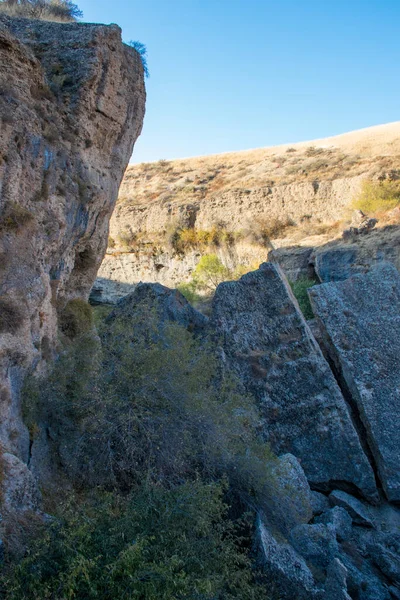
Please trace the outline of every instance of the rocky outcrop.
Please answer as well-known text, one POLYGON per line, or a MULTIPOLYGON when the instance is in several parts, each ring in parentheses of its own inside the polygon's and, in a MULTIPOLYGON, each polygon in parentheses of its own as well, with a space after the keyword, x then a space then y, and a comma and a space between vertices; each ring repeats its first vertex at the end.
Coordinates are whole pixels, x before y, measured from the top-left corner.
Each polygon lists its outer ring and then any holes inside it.
MULTIPOLYGON (((171 248, 162 248, 150 242, 148 244, 140 246, 136 252, 124 253, 108 251, 100 267, 99 272, 91 293, 91 301, 99 303, 115 303, 126 294, 134 290, 136 284, 140 282, 160 283, 169 287, 176 287, 190 279, 202 255, 201 250, 190 250, 182 255, 178 254, 171 248)), ((214 248, 209 251, 216 254, 222 263, 232 271, 245 265, 249 268, 257 268, 260 263, 266 260, 269 250, 264 246, 251 244, 243 242, 239 242, 231 245, 214 248)))
POLYGON ((219 285, 214 298, 211 325, 224 350, 227 364, 236 371, 248 391, 256 396, 264 422, 265 437, 277 455, 288 451, 301 460, 302 467, 314 488, 327 490, 339 482, 352 487, 371 499, 377 498, 373 472, 364 453, 344 400, 330 369, 304 320, 290 289, 280 271, 275 265, 266 262, 255 272, 249 273, 236 282, 227 282, 219 285))
POLYGON ((109 220, 114 207, 120 183, 135 141, 141 131, 145 99, 143 69, 139 53, 121 43, 120 27, 73 23, 65 24, 0 17, 0 24, 0 269, 0 440, 3 448, 26 462, 29 456, 29 439, 21 419, 20 392, 25 372, 32 367, 42 371, 57 350, 58 318, 70 300, 87 298, 106 248, 109 220))
POLYGON ((329 283, 314 287, 309 292, 314 311, 320 324, 325 346, 344 384, 364 426, 367 440, 377 466, 378 473, 387 497, 391 501, 400 502, 400 374, 399 370, 400 340, 400 275, 393 265, 383 264, 364 275, 356 275, 342 282, 329 283))
POLYGON ((278 268, 273 265, 263 265, 261 269, 245 276, 240 281, 221 284, 217 291, 212 315, 209 320, 193 309, 180 293, 157 284, 139 284, 134 292, 119 302, 107 319, 110 325, 132 328, 132 340, 140 329, 153 341, 171 324, 179 324, 187 330, 194 332, 219 364, 217 371, 234 369, 238 377, 238 392, 249 391, 255 394, 261 410, 263 431, 277 452, 279 457, 266 460, 265 471, 268 477, 256 521, 254 544, 259 568, 273 585, 280 598, 313 600, 390 600, 400 593, 399 563, 398 559, 400 510, 376 494, 373 473, 359 440, 362 434, 352 423, 347 407, 333 376, 314 341, 278 268), (310 484, 323 490, 324 494, 310 490, 310 484))

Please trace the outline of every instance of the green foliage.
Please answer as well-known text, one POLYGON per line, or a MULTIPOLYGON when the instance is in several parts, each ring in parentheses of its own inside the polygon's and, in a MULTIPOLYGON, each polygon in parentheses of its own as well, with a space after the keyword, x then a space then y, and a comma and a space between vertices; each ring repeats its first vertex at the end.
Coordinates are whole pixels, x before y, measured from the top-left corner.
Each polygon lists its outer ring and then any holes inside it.
POLYGON ((203 289, 209 292, 214 292, 218 284, 230 278, 231 272, 227 267, 226 268, 216 254, 208 254, 201 257, 193 273, 193 280, 198 288, 203 289))
POLYGON ((30 413, 29 422, 50 422, 55 431, 72 433, 62 435, 63 453, 69 456, 67 467, 69 477, 77 483, 95 485, 116 486, 123 489, 137 485, 144 480, 173 482, 192 477, 195 472, 212 479, 226 473, 242 497, 262 495, 267 476, 266 461, 272 458, 270 451, 259 435, 259 416, 252 399, 243 394, 232 375, 218 372, 216 359, 211 348, 178 325, 167 324, 161 328, 153 314, 144 306, 140 306, 140 315, 134 319, 119 319, 105 325, 103 332, 101 352, 91 335, 82 335, 61 358, 47 381, 39 381, 37 392, 32 391, 32 384, 24 399, 24 414, 30 413))
POLYGON ((378 211, 384 211, 392 209, 400 204, 400 180, 398 179, 392 180, 386 179, 382 181, 373 181, 367 180, 363 182, 361 192, 355 198, 352 204, 353 208, 361 210, 366 213, 374 213, 378 211))
POLYGON ((190 304, 195 305, 201 300, 201 296, 197 292, 197 287, 196 282, 192 281, 191 282, 185 283, 180 284, 177 288, 188 301, 190 304))
POLYGON ((19 17, 66 22, 74 21, 82 16, 82 13, 76 4, 69 0, 0 0, 0 12, 15 17, 19 17))
POLYGON ((132 47, 139 53, 143 67, 143 71, 147 79, 150 76, 148 68, 147 59, 147 50, 146 46, 142 43, 138 41, 130 41, 129 44, 132 47))
POLYGON ((311 305, 308 295, 307 291, 310 287, 314 286, 317 282, 315 279, 311 279, 306 277, 302 277, 297 280, 293 282, 291 281, 289 282, 292 289, 293 293, 297 300, 300 308, 303 314, 305 319, 309 320, 314 318, 314 316, 311 305))
POLYGON ((73 339, 89 331, 93 328, 93 320, 92 309, 88 303, 80 299, 74 299, 67 303, 60 315, 60 329, 68 338, 73 339))
POLYGON ((268 590, 255 582, 249 558, 243 542, 244 522, 235 522, 228 518, 227 507, 223 500, 224 484, 218 483, 205 484, 198 480, 166 490, 160 487, 145 485, 140 491, 126 498, 104 495, 92 498, 84 505, 73 503, 64 508, 60 519, 55 520, 42 534, 21 562, 4 573, 1 579, 4 596, 11 600, 79 599, 121 600, 135 598, 146 600, 234 600, 269 600, 268 590))

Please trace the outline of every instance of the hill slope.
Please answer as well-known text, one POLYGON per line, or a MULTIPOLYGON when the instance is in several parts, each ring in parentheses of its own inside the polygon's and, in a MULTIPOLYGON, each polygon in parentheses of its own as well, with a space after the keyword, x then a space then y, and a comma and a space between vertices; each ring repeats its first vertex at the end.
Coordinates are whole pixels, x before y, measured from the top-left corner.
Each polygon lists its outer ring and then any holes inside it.
POLYGON ((310 245, 324 243, 341 233, 350 214, 348 208, 365 178, 376 179, 383 176, 395 176, 400 167, 400 121, 324 139, 261 149, 169 161, 129 165, 122 183, 116 208, 110 224, 110 241, 108 253, 99 274, 102 279, 128 284, 144 281, 157 281, 172 286, 188 279, 201 254, 212 249, 217 250, 223 262, 234 267, 239 263, 249 265, 267 259, 268 249, 301 243, 311 235, 325 236, 310 245), (221 248, 220 241, 230 239, 230 248, 221 248))

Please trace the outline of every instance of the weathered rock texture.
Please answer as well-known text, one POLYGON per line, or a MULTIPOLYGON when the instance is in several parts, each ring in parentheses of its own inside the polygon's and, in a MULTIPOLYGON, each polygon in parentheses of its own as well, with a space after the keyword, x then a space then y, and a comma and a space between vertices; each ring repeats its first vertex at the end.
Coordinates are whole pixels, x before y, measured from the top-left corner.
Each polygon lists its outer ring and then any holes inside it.
MULTIPOLYGON (((252 267, 255 261, 262 262, 271 248, 293 247, 307 238, 324 237, 324 240, 310 239, 309 252, 341 234, 339 222, 349 219, 348 207, 359 190, 364 178, 375 178, 398 170, 400 151, 400 122, 314 142, 194 158, 133 165, 127 169, 110 226, 110 244, 99 274, 100 281, 96 282, 98 300, 115 298, 121 295, 119 284, 134 285, 140 281, 159 282, 172 288, 188 280, 202 253, 217 252, 226 266, 241 264, 252 267), (221 228, 230 234, 230 247, 226 250, 219 245, 204 246, 188 243, 183 253, 174 251, 169 242, 172 234, 182 228, 191 235, 221 228), (264 244, 267 238, 272 241, 272 245, 264 244)), ((308 256, 287 252, 283 260, 277 260, 291 279, 296 278, 300 268, 305 276, 309 271, 308 256), (285 268, 285 258, 292 264, 285 268)), ((391 254, 399 260, 400 253, 396 250, 391 254)), ((383 253, 377 247, 376 260, 383 253)))
MULTIPOLYGON (((144 246, 140 246, 137 252, 125 253, 107 253, 100 267, 97 278, 91 293, 91 301, 102 303, 114 303, 124 295, 132 291, 137 283, 142 282, 160 283, 169 287, 175 287, 191 278, 192 274, 204 251, 196 250, 191 250, 180 256, 170 248, 162 248, 150 242, 144 246)), ((254 269, 267 259, 268 249, 264 246, 239 242, 231 245, 214 248, 208 251, 216 254, 224 265, 233 271, 242 264, 254 269)))
POLYGON ((257 271, 249 273, 236 282, 227 282, 219 285, 214 298, 211 325, 225 352, 227 363, 237 371, 248 391, 254 394, 258 401, 264 421, 265 435, 276 453, 290 452, 300 460, 308 479, 314 487, 325 490, 340 482, 357 489, 365 496, 374 499, 376 495, 374 476, 370 465, 362 449, 343 397, 329 367, 303 318, 289 287, 277 266, 267 262, 257 271))
POLYGON ((389 500, 400 502, 400 371, 399 367, 400 347, 400 275, 393 265, 383 263, 365 275, 357 275, 342 282, 324 284, 310 289, 310 298, 324 337, 324 343, 342 379, 346 385, 366 431, 369 446, 373 454, 384 490, 389 500))
POLYGON ((113 209, 121 179, 142 125, 145 100, 143 69, 138 52, 122 44, 120 27, 85 24, 62 24, 0 17, 0 316, 0 440, 3 447, 24 461, 28 460, 29 439, 22 423, 19 402, 19 393, 25 371, 30 367, 43 368, 55 351, 58 333, 58 315, 70 299, 87 297, 106 249, 109 219, 113 209))

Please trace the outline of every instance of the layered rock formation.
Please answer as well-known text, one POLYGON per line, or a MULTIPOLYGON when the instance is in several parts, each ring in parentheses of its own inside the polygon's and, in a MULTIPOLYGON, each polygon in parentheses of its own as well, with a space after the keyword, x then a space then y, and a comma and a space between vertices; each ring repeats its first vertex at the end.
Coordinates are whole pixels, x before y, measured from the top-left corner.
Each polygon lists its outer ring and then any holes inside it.
POLYGON ((391 501, 400 502, 400 375, 399 365, 400 349, 400 275, 393 265, 383 263, 364 276, 358 275, 339 283, 329 283, 317 286, 310 290, 310 298, 323 335, 324 344, 331 359, 337 370, 362 421, 386 496, 391 501))
POLYGON ((270 263, 264 263, 257 272, 249 273, 236 282, 228 282, 219 284, 213 301, 212 326, 222 343, 228 364, 238 373, 246 388, 257 398, 263 418, 266 438, 276 453, 290 452, 300 459, 309 481, 318 489, 326 490, 337 482, 345 482, 372 500, 377 498, 373 472, 364 454, 343 398, 329 367, 304 320, 290 289, 278 268, 270 263))
MULTIPOLYGON (((268 260, 277 260, 292 279, 297 277, 299 270, 286 263, 300 259, 301 247, 315 254, 325 249, 326 244, 341 235, 340 221, 345 221, 352 215, 348 208, 366 178, 397 177, 400 161, 399 122, 388 125, 307 143, 173 161, 162 161, 130 166, 123 180, 116 208, 111 221, 109 248, 99 271, 95 292, 96 301, 114 301, 138 282, 157 282, 173 288, 189 279, 202 253, 216 253, 227 267, 234 269, 240 265, 254 268, 266 260, 269 250, 277 250, 268 260), (196 237, 203 239, 206 232, 224 231, 228 243, 195 244, 196 237), (179 230, 184 230, 185 247, 180 251, 171 241, 179 230)), ((381 241, 373 235, 370 249, 366 250, 364 241, 358 240, 346 250, 347 257, 352 252, 351 264, 362 270, 367 252, 369 262, 376 262, 384 254, 387 260, 400 262, 399 246, 394 247, 386 233, 381 241)), ((307 263, 301 274, 309 270, 307 263)))
POLYGON ((29 436, 22 423, 19 401, 21 384, 29 368, 44 369, 57 350, 59 317, 70 300, 87 298, 106 248, 109 221, 116 199, 121 179, 142 126, 145 100, 143 69, 139 53, 122 44, 120 27, 73 23, 63 24, 0 17, 0 190, 0 440, 3 448, 25 462, 29 460, 29 436))

